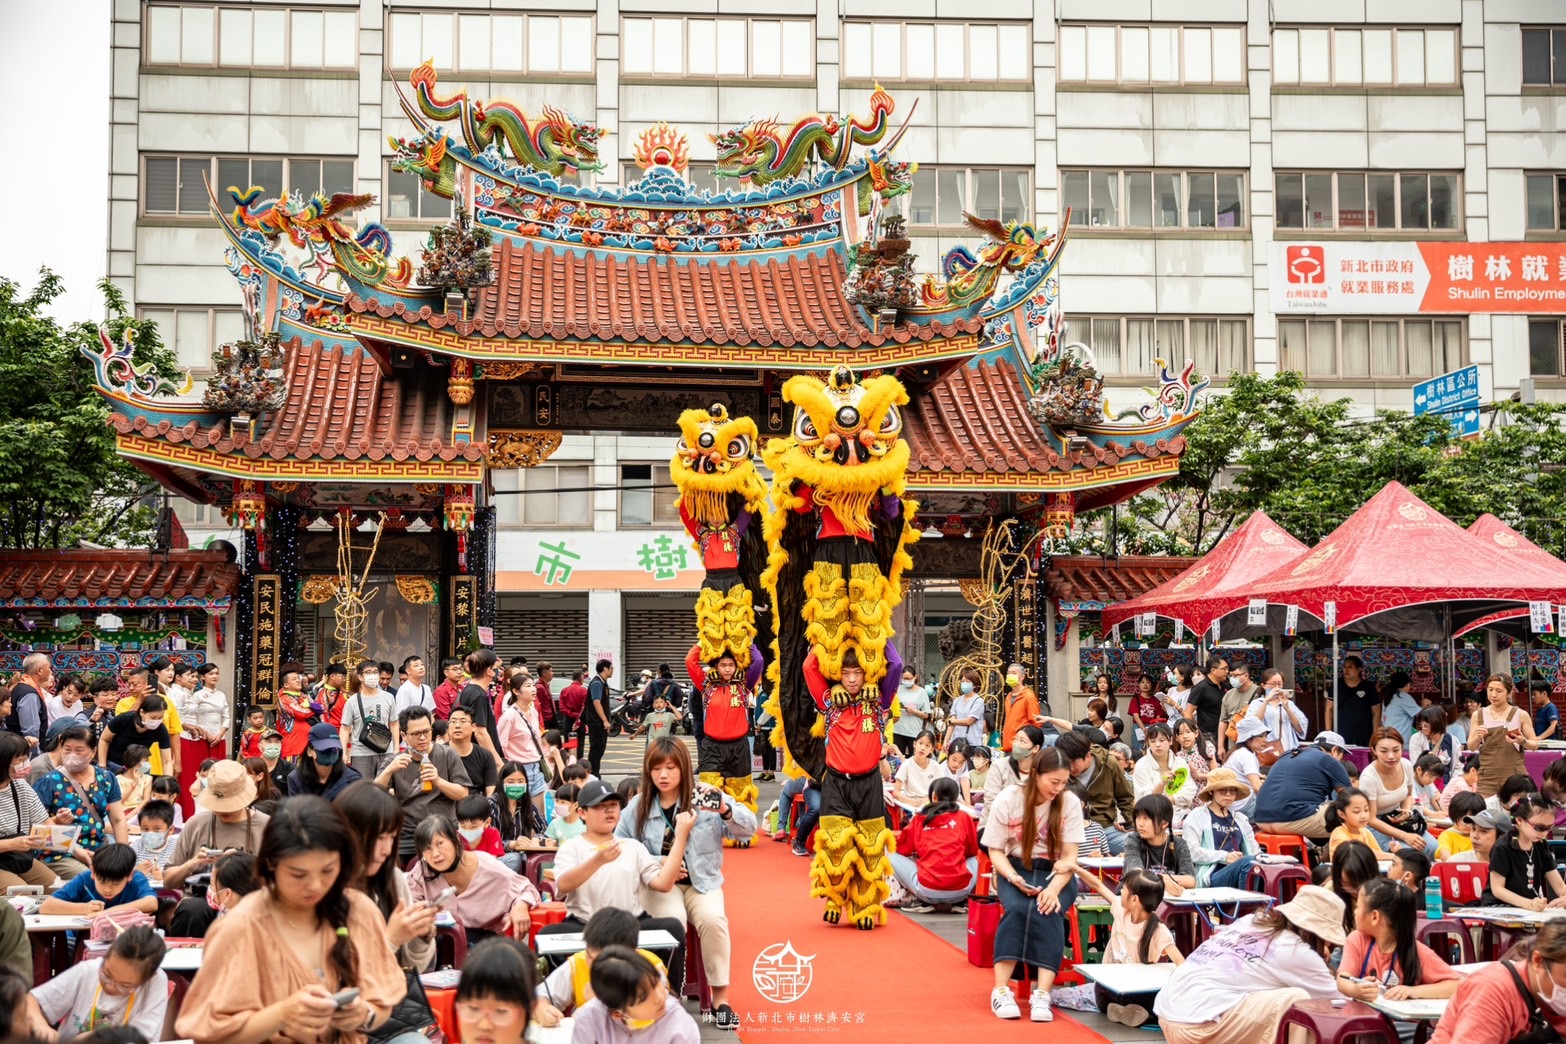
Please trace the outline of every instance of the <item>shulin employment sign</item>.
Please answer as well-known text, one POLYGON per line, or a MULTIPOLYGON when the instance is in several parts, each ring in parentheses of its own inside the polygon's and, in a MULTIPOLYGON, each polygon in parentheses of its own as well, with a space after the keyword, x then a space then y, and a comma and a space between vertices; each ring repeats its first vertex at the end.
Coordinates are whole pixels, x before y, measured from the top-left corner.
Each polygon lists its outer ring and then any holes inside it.
POLYGON ((1478 436, 1480 428, 1478 367, 1471 365, 1459 370, 1414 385, 1414 414, 1418 416, 1429 413, 1442 414, 1451 422, 1456 437, 1478 436))

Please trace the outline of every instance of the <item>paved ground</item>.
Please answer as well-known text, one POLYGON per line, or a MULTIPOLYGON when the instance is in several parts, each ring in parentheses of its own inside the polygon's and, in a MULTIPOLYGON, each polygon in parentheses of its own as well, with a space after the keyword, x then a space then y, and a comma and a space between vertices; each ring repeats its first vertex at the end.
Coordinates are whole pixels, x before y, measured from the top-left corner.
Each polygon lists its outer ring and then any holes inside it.
MULTIPOLYGON (((616 737, 610 739, 603 762, 603 777, 613 785, 628 776, 640 776, 645 740, 616 737)), ((1071 1016, 1088 1028, 1115 1042, 1154 1042, 1164 1039, 1157 1030, 1134 1029, 1111 1023, 1101 1015, 1073 1012, 1071 1016)), ((961 914, 903 914, 899 912, 891 916, 907 916, 961 949, 966 949, 966 916, 961 914)), ((736 1033, 720 1030, 709 1024, 701 1024, 701 1040, 706 1044, 736 1040, 736 1033)), ((757 782, 760 791, 759 808, 764 812, 778 796, 780 783, 757 782)), ((694 761, 695 749, 694 740, 687 736, 682 738, 691 749, 694 761)), ((695 1002, 687 1002, 687 1008, 699 1019, 695 1002)), ((975 1004, 987 1004, 987 998, 973 998, 975 1004)), ((731 911, 731 916, 744 916, 741 912, 731 911)))

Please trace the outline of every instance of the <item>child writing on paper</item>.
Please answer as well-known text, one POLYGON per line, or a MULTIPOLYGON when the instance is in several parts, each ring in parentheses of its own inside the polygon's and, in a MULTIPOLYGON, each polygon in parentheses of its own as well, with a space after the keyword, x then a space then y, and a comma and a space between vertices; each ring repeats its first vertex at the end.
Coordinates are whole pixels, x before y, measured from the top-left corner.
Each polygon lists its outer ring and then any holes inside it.
MULTIPOLYGON (((1157 911, 1164 898, 1164 882, 1161 877, 1140 869, 1127 870, 1122 878, 1120 893, 1113 892, 1089 869, 1078 867, 1076 873, 1081 882, 1110 904, 1112 917, 1111 934, 1103 956, 1104 964, 1156 964, 1166 959, 1179 966, 1184 961, 1170 930, 1158 916, 1157 911)), ((1051 996, 1052 1005, 1068 1010, 1099 1011, 1095 984, 1090 982, 1083 985, 1053 989, 1051 996)), ((1111 1004, 1105 1013, 1111 1021, 1128 1026, 1141 1026, 1149 1019, 1149 1011, 1140 1005, 1111 1004)))
POLYGON ((1475 851, 1472 836, 1474 829, 1472 818, 1485 810, 1486 806, 1483 798, 1473 792, 1465 792, 1454 797, 1450 805, 1450 817, 1453 825, 1439 834, 1435 859, 1439 862, 1466 858, 1475 851))
MULTIPOLYGON (((1455 995, 1460 978, 1438 954, 1415 938, 1417 903, 1414 891, 1386 878, 1375 878, 1361 887, 1354 911, 1355 930, 1346 937, 1338 973, 1338 989, 1349 998, 1369 1003, 1376 1000, 1447 999, 1455 995)), ((1394 1022, 1403 1040, 1414 1040, 1415 1023, 1394 1022)))
POLYGON ((1554 807, 1539 794, 1524 794, 1511 807, 1510 812, 1516 833, 1499 841, 1492 850, 1490 860, 1490 883, 1483 897, 1483 905, 1509 905, 1532 911, 1566 907, 1566 885, 1546 842, 1554 825, 1554 807))

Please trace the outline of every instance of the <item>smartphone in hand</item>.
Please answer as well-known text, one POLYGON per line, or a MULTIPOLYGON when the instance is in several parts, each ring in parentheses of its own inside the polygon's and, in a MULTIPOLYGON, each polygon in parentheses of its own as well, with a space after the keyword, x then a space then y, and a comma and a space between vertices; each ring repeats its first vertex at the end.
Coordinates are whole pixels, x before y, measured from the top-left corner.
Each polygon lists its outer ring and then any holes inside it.
POLYGON ((332 999, 337 1010, 341 1010, 353 1002, 360 994, 359 988, 349 988, 340 991, 332 995, 332 999))

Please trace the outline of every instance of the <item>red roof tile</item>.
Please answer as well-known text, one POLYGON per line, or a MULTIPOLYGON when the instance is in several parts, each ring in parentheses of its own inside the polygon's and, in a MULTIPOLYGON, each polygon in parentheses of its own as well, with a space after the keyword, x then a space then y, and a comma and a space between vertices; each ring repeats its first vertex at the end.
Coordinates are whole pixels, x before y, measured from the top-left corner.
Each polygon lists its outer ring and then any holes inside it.
POLYGON ((1028 411, 1028 391, 1009 360, 1001 359, 957 368, 937 382, 905 410, 905 436, 910 445, 912 472, 985 474, 1048 472, 1113 465, 1132 455, 1153 459, 1183 452, 1185 442, 1182 436, 1109 442, 1062 454, 1052 450, 1044 432, 1028 411))
POLYGON ((444 383, 416 374, 386 378, 373 358, 362 350, 327 349, 318 341, 305 345, 297 337, 288 346, 286 375, 289 391, 287 406, 271 416, 258 440, 224 422, 203 429, 194 422, 181 426, 113 413, 109 423, 122 434, 135 433, 223 453, 238 453, 250 458, 345 460, 480 460, 486 453, 482 442, 449 443, 452 407, 444 383))
POLYGON ((1178 575, 1197 560, 1185 557, 1131 556, 1109 559, 1096 557, 1058 557, 1051 559, 1043 579, 1049 598, 1071 602, 1094 601, 1106 603, 1122 602, 1142 595, 1178 575))
POLYGON ((240 582, 240 571, 223 551, 181 550, 165 554, 146 551, 96 550, 70 550, 53 552, 0 552, 0 604, 15 607, 174 607, 185 605, 220 607, 228 605, 240 582))
POLYGON ((439 330, 449 326, 465 336, 727 344, 794 347, 874 346, 978 333, 984 322, 976 317, 920 325, 904 324, 874 333, 843 296, 844 260, 836 251, 733 257, 580 252, 502 237, 495 250, 496 283, 480 291, 472 320, 455 319, 426 306, 411 312, 401 301, 390 306, 351 296, 347 305, 355 312, 373 311, 384 318, 398 316, 439 330))

